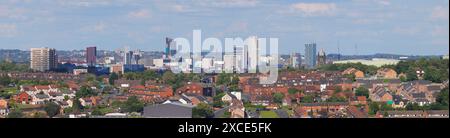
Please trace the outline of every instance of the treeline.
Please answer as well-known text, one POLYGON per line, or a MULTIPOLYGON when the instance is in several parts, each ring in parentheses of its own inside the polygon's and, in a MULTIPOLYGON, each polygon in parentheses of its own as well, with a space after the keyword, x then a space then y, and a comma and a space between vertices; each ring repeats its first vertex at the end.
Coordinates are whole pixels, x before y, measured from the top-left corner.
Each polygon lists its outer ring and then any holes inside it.
POLYGON ((386 65, 379 67, 366 65, 359 63, 332 64, 324 65, 318 68, 319 70, 326 71, 343 71, 348 68, 355 68, 362 71, 368 75, 375 75, 377 70, 381 68, 390 68, 395 70, 399 74, 403 73, 407 76, 401 80, 408 81, 418 80, 416 73, 417 70, 422 70, 425 72, 423 78, 424 80, 428 80, 434 82, 440 83, 445 81, 449 79, 449 59, 429 58, 431 59, 423 59, 415 60, 401 61, 395 65, 386 65))
POLYGON ((171 71, 160 72, 152 70, 147 70, 143 72, 132 72, 126 73, 122 75, 114 73, 110 74, 109 79, 110 84, 114 84, 114 81, 119 79, 134 80, 140 80, 142 85, 144 85, 146 81, 153 81, 157 83, 163 83, 172 86, 174 90, 181 87, 184 83, 189 82, 200 82, 202 78, 202 74, 198 74, 190 73, 189 74, 183 73, 176 73, 176 74, 171 71))
POLYGON ((440 83, 449 79, 449 61, 450 60, 446 59, 430 58, 432 59, 423 59, 407 61, 401 61, 397 64, 396 65, 384 66, 382 67, 387 67, 391 68, 395 70, 399 73, 405 73, 407 77, 405 78, 409 81, 418 79, 416 73, 416 71, 420 69, 424 71, 425 73, 423 77, 423 79, 428 80, 434 82, 440 83))
POLYGON ((354 68, 360 70, 366 74, 371 75, 375 75, 378 69, 376 66, 365 65, 361 63, 345 63, 341 64, 331 64, 323 65, 317 69, 327 71, 343 71, 349 68, 354 68))
POLYGON ((0 61, 0 71, 8 72, 13 71, 24 72, 29 71, 29 65, 27 64, 21 64, 15 63, 4 61, 0 61))

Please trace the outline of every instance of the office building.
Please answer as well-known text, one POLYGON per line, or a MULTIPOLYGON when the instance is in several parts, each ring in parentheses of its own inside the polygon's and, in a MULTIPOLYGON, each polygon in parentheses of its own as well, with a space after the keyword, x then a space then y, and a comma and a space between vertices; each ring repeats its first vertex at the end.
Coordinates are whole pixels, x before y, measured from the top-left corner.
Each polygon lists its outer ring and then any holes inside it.
POLYGON ((246 65, 249 72, 251 73, 255 73, 257 70, 257 69, 259 62, 259 48, 258 39, 256 36, 252 36, 247 39, 247 45, 246 49, 247 53, 246 55, 246 59, 244 59, 244 62, 248 64, 244 64, 246 65))
POLYGON ((233 58, 234 66, 233 64, 234 70, 233 72, 242 73, 246 71, 248 63, 247 59, 248 53, 246 51, 245 47, 234 47, 234 51, 233 49, 234 54, 233 58))
POLYGON ((42 71, 42 72, 57 68, 58 61, 56 53, 56 50, 51 48, 31 48, 30 55, 31 60, 30 63, 30 68, 33 70, 38 71, 42 71))
POLYGON ((231 54, 226 54, 228 55, 224 55, 223 60, 224 58, 224 64, 223 68, 224 68, 223 70, 228 73, 233 73, 235 70, 235 64, 236 62, 234 60, 235 56, 231 54))
POLYGON ((124 64, 132 64, 133 52, 131 51, 125 51, 124 56, 124 64))
POLYGON ((96 47, 87 47, 86 50, 86 62, 88 66, 94 66, 96 65, 96 61, 97 53, 96 47))
POLYGON ((132 59, 133 57, 132 62, 133 60, 132 64, 139 64, 139 62, 142 56, 142 52, 140 50, 136 50, 133 54, 133 55, 132 59))
POLYGON ((290 62, 289 60, 290 66, 290 67, 295 68, 299 68, 301 64, 301 57, 300 53, 292 53, 290 57, 290 62))
POLYGON ((177 51, 176 50, 176 45, 175 41, 171 38, 166 37, 166 44, 165 53, 165 57, 163 58, 169 59, 173 58, 171 57, 175 55, 177 51))
POLYGON ((316 57, 317 59, 316 55, 317 51, 316 53, 316 43, 308 43, 310 44, 305 44, 305 64, 307 68, 311 69, 315 67, 316 65, 316 60, 317 62, 316 57))

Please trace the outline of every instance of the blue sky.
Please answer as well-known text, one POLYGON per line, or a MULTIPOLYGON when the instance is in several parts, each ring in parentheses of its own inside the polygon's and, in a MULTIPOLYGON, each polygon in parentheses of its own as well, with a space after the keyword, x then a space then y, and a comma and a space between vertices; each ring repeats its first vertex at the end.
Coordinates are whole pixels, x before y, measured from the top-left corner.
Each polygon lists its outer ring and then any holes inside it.
POLYGON ((448 54, 449 46, 449 0, 314 0, 170 0, 0 0, 0 49, 19 49, 26 50, 32 47, 50 47, 63 50, 82 49, 88 46, 95 45, 100 49, 114 50, 126 46, 135 49, 163 51, 164 43, 164 37, 185 37, 191 39, 193 29, 201 29, 204 37, 216 37, 222 40, 226 37, 247 37, 251 35, 262 37, 279 37, 279 51, 283 53, 297 52, 304 53, 304 43, 315 42, 328 53, 336 53, 338 40, 342 54, 363 54, 386 53, 415 55, 448 54))

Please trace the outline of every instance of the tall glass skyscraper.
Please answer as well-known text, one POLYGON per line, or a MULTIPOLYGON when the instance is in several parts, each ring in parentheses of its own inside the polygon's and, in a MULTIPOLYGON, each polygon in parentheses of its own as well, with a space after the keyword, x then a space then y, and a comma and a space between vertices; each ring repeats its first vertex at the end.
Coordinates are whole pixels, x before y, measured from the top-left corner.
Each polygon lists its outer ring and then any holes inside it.
POLYGON ((306 67, 310 69, 315 67, 316 65, 317 59, 316 52, 317 54, 316 49, 316 43, 308 43, 310 44, 305 44, 305 61, 306 67))

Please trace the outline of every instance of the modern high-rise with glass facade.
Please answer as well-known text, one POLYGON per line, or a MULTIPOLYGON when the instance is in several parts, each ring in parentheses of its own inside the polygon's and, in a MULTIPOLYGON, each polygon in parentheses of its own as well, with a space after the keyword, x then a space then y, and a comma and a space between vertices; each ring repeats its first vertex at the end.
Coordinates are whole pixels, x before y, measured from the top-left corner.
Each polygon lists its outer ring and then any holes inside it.
POLYGON ((310 44, 305 44, 305 62, 306 68, 309 68, 310 69, 315 67, 316 65, 317 59, 316 52, 317 54, 316 46, 317 48, 316 43, 308 43, 310 44))

